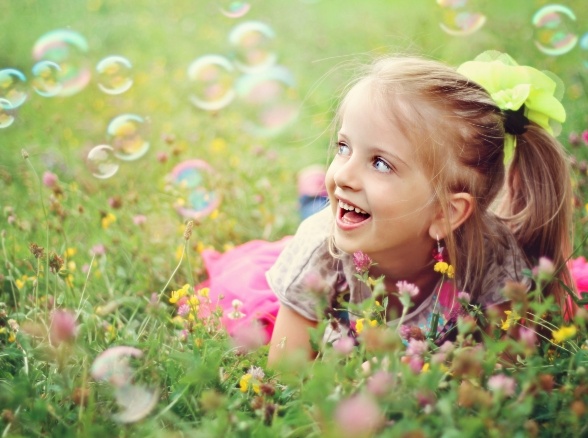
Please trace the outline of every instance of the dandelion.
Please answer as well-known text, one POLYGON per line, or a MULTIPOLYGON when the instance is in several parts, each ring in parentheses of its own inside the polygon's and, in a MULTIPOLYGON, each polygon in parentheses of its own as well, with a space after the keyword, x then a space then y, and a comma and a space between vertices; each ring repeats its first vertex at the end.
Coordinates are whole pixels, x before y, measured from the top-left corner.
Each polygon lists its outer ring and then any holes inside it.
POLYGON ((357 251, 353 253, 353 262, 355 266, 357 273, 362 274, 367 272, 372 264, 372 261, 370 257, 361 251, 357 251))
POLYGON ((516 381, 511 377, 507 376, 503 374, 500 374, 492 376, 488 379, 487 385, 489 390, 495 393, 501 394, 507 397, 510 397, 514 395, 516 387, 516 381))
POLYGON ((560 329, 552 331, 553 340, 557 343, 561 343, 572 338, 576 336, 577 332, 577 328, 573 325, 562 327, 560 329))

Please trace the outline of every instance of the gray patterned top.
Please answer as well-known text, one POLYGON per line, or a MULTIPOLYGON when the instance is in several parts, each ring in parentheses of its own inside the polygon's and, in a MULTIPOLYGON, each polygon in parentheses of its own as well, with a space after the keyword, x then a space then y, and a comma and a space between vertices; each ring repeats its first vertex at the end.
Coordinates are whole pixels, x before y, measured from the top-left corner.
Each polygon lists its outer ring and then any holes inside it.
MULTIPOLYGON (((345 253, 339 258, 333 257, 329 250, 329 238, 333 224, 332 214, 330 208, 325 208, 302 222, 297 231, 266 275, 270 287, 283 305, 287 306, 309 320, 316 321, 320 319, 317 310, 326 304, 333 302, 333 296, 344 294, 346 301, 357 304, 369 297, 371 293, 370 288, 355 277, 355 267, 351 256, 345 253)), ((530 288, 531 284, 530 279, 522 275, 523 268, 528 268, 525 257, 515 242, 511 240, 506 256, 500 259, 491 256, 493 263, 489 264, 484 287, 477 303, 483 306, 502 303, 507 300, 501 292, 506 280, 522 282, 530 288)), ((404 321, 408 325, 416 325, 428 331, 433 313, 440 313, 439 328, 444 325, 457 302, 455 295, 455 288, 446 281, 451 287, 440 287, 417 307, 407 314, 404 321)), ((325 334, 325 340, 331 341, 340 336, 336 327, 325 334)), ((354 316, 350 314, 349 317, 353 326, 354 316)), ((396 321, 389 321, 389 325, 394 325, 396 321)))

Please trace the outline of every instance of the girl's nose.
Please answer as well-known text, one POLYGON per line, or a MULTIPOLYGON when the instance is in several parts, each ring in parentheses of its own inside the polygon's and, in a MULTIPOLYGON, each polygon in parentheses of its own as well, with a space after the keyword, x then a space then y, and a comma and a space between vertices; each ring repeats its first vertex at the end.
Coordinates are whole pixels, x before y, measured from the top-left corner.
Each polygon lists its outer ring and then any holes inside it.
POLYGON ((351 157, 344 161, 342 160, 337 163, 333 163, 336 167, 333 173, 334 181, 337 186, 341 188, 345 188, 353 190, 357 190, 359 187, 359 174, 357 166, 354 159, 351 157))

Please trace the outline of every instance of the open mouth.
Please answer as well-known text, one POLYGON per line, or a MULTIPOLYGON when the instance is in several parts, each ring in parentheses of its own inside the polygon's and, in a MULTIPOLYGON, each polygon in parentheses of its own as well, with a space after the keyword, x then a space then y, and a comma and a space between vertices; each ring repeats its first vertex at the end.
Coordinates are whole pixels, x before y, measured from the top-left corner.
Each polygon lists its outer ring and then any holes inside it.
POLYGON ((343 223, 351 225, 355 225, 365 221, 371 217, 370 214, 359 208, 355 206, 346 203, 340 200, 338 204, 339 208, 339 218, 343 223))

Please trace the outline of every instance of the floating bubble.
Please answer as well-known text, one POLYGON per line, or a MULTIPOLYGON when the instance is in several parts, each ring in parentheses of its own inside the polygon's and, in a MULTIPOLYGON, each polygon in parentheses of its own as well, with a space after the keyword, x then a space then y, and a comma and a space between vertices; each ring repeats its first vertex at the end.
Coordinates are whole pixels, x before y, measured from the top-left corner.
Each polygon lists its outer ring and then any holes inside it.
POLYGON ((22 72, 15 69, 10 68, 6 69, 0 70, 0 98, 7 100, 10 104, 11 108, 16 108, 22 105, 27 98, 27 94, 25 90, 26 78, 22 72))
POLYGON ((58 64, 54 62, 45 60, 37 63, 32 67, 33 78, 32 82, 35 92, 44 97, 52 97, 58 95, 62 88, 62 84, 59 82, 60 68, 58 64))
POLYGON ((120 423, 132 423, 141 420, 149 414, 157 404, 159 397, 159 392, 148 389, 142 386, 129 384, 116 388, 116 400, 118 404, 123 410, 113 415, 113 419, 120 423))
POLYGON ((580 47, 584 53, 584 59, 583 63, 586 68, 588 68, 588 33, 585 33, 580 39, 579 43, 580 47))
POLYGON ((274 32, 267 24, 256 21, 249 21, 240 24, 233 28, 229 35, 229 41, 235 50, 235 64, 238 69, 246 73, 254 73, 265 69, 275 64, 277 57, 273 50, 273 40, 275 36, 274 32))
POLYGON ((199 108, 210 111, 216 111, 228 105, 235 98, 235 92, 233 88, 234 78, 234 68, 230 61, 224 57, 219 55, 205 55, 192 62, 188 68, 188 77, 193 87, 193 94, 189 97, 193 104, 199 108))
POLYGON ((277 134, 289 125, 297 118, 299 110, 299 103, 295 100, 294 77, 289 70, 281 66, 276 66, 257 74, 243 75, 237 82, 236 87, 239 98, 246 106, 247 119, 245 123, 245 129, 254 135, 262 137, 269 137, 277 134))
POLYGON ((91 149, 87 158, 87 166, 94 177, 101 179, 106 179, 111 177, 117 173, 119 169, 119 165, 114 154, 114 149, 108 145, 98 145, 91 149))
POLYGON ((240 1, 225 1, 221 1, 219 6, 221 13, 227 17, 232 18, 240 18, 244 16, 250 10, 251 6, 248 2, 240 1))
POLYGON ((0 129, 6 128, 12 125, 15 119, 13 114, 13 110, 11 102, 4 98, 0 98, 0 129))
POLYGON ((110 143, 113 147, 115 156, 120 159, 126 161, 131 161, 139 159, 146 154, 151 144, 145 138, 145 134, 146 128, 144 119, 138 115, 130 114, 123 114, 113 119, 109 124, 107 128, 107 132, 109 136, 110 143))
POLYGON ((572 50, 578 41, 578 36, 572 31, 576 17, 573 11, 564 5, 552 4, 543 7, 536 12, 532 18, 532 22, 535 28, 535 46, 542 52, 548 55, 556 56, 564 54, 572 50))
POLYGON ((96 69, 98 73, 98 87, 105 93, 111 95, 116 95, 121 94, 130 89, 133 84, 133 80, 131 76, 132 64, 128 59, 120 56, 110 56, 103 59, 97 64, 96 69))
POLYGON ((483 27, 486 21, 486 16, 478 12, 473 12, 474 7, 469 0, 436 0, 443 10, 442 21, 440 24, 441 29, 450 35, 457 36, 464 36, 471 35, 483 27))
POLYGON ((212 188, 211 178, 213 175, 213 169, 209 164, 202 160, 193 159, 180 163, 173 168, 170 175, 170 179, 179 198, 174 206, 180 215, 186 218, 199 220, 213 212, 220 204, 220 197, 212 188))
POLYGON ((81 35, 74 31, 63 29, 59 29, 50 32, 44 35, 35 42, 33 49, 33 58, 38 61, 44 60, 56 63, 59 67, 58 82, 61 84, 62 88, 58 94, 60 96, 70 96, 79 92, 87 86, 91 78, 91 72, 85 55, 88 50, 88 45, 86 39, 81 35))

